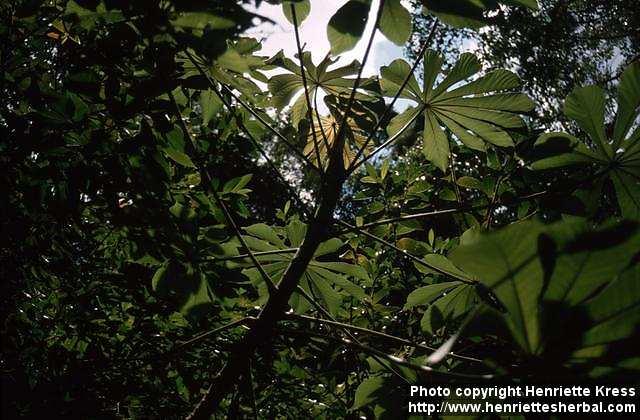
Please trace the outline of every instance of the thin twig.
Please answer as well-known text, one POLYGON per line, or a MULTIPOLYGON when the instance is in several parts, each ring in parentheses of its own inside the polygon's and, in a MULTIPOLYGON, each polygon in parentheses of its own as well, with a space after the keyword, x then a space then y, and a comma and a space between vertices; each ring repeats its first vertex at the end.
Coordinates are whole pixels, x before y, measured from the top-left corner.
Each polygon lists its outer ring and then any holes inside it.
POLYGON ((242 247, 246 250, 248 256, 261 275, 267 286, 270 295, 274 294, 277 290, 277 286, 261 264, 257 259, 251 250, 251 249, 245 240, 239 228, 229 210, 213 187, 211 191, 215 201, 221 209, 227 221, 231 226, 242 247))
MULTIPOLYGON (((277 291, 277 287, 271 278, 254 255, 245 240, 239 227, 229 209, 219 195, 216 189, 212 184, 212 178, 205 169, 204 166, 199 164, 200 171, 204 176, 205 185, 209 186, 209 191, 213 196, 218 206, 222 211, 228 224, 230 225, 240 243, 245 249, 249 257, 261 275, 267 286, 270 295, 277 291)), ((185 135, 189 138, 194 157, 196 157, 196 145, 183 119, 176 101, 171 91, 168 94, 179 122, 185 135)))
MULTIPOLYGON (((292 313, 287 315, 288 318, 293 319, 305 320, 318 323, 332 325, 340 327, 344 329, 348 329, 375 336, 400 343, 404 345, 432 352, 437 350, 437 348, 413 342, 406 339, 381 332, 357 326, 334 321, 321 319, 299 314, 292 313)), ((473 362, 482 363, 483 360, 450 352, 448 356, 459 359, 473 362)))
MULTIPOLYGON (((289 194, 298 205, 298 206, 306 218, 310 218, 311 214, 300 198, 298 194, 291 190, 289 183, 280 172, 275 164, 269 157, 258 141, 246 127, 241 119, 238 119, 238 125, 245 134, 258 150, 262 156, 267 162, 274 173, 287 188, 289 194)), ((230 112, 234 112, 234 108, 216 85, 199 67, 198 69, 203 77, 205 77, 210 87, 223 104, 230 112)), ((187 51, 189 58, 195 65, 194 58, 192 58, 187 51)), ((281 134, 275 133, 279 136, 281 134)), ((292 150, 297 151, 295 148, 292 150)))
MULTIPOLYGON (((287 138, 280 133, 251 107, 232 91, 232 89, 220 82, 220 86, 225 88, 228 93, 242 106, 254 116, 261 124, 275 135, 288 146, 291 151, 315 171, 319 172, 319 168, 315 167, 309 159, 292 144, 291 144, 287 138)), ((204 70, 194 57, 188 50, 184 50, 187 56, 194 65, 198 71, 207 81, 210 86, 219 97, 223 96, 220 91, 211 78, 204 70)), ((223 101, 228 108, 230 107, 223 101)))
POLYGON ((311 215, 306 205, 302 201, 298 193, 292 189, 290 182, 286 180, 275 164, 270 158, 257 140, 246 127, 241 118, 237 118, 237 122, 239 126, 254 145, 271 169, 274 174, 286 189, 291 198, 295 201, 298 207, 306 219, 310 219, 311 215))
POLYGON ((377 130, 384 121, 389 112, 392 110, 395 103, 399 98, 402 92, 405 88, 411 78, 414 77, 414 72, 423 56, 429 46, 434 35, 439 21, 435 19, 428 36, 421 48, 412 66, 410 71, 405 78, 403 82, 391 101, 386 108, 374 127, 369 133, 366 140, 363 145, 358 151, 351 164, 348 170, 348 173, 352 173, 354 169, 354 165, 372 140, 377 130))
MULTIPOLYGON (((298 248, 287 248, 268 251, 253 252, 253 255, 257 257, 261 256, 270 255, 286 254, 293 253, 297 252, 298 248)), ((244 259, 250 256, 247 254, 241 254, 239 255, 228 256, 222 257, 214 257, 208 260, 217 261, 226 261, 240 259, 244 259)))
POLYGON ((419 117, 426 107, 423 103, 413 117, 406 123, 402 126, 400 130, 388 139, 382 144, 369 154, 356 163, 352 165, 352 167, 348 173, 351 174, 367 161, 373 157, 392 143, 396 141, 413 122, 419 117))
POLYGON ((258 419, 258 411, 256 402, 256 398, 254 388, 252 370, 252 366, 251 359, 249 359, 247 364, 246 381, 246 385, 249 392, 249 397, 251 401, 254 418, 256 420, 258 419))
POLYGON ((208 337, 222 332, 237 326, 250 324, 257 318, 251 317, 244 317, 244 318, 234 321, 217 328, 197 335, 190 339, 186 341, 182 342, 171 351, 174 352, 182 349, 191 345, 208 337))
MULTIPOLYGON (((447 209, 413 214, 391 218, 384 219, 364 224, 358 227, 361 229, 366 229, 380 225, 411 220, 424 218, 435 217, 443 215, 484 209, 488 208, 491 204, 480 204, 482 205, 467 206, 463 206, 447 209)), ((519 197, 504 203, 504 205, 510 205, 519 203, 523 201, 535 199, 547 195, 551 193, 552 191, 545 190, 545 191, 533 193, 525 196, 519 197)), ((355 229, 349 229, 340 233, 352 231, 355 229)))
POLYGON ((499 189, 504 177, 503 176, 499 176, 494 187, 494 188, 490 203, 487 209, 485 216, 485 220, 484 225, 486 228, 490 227, 493 210, 496 203, 498 199, 498 193, 499 189))
POLYGON ((306 337, 312 337, 331 341, 335 341, 350 347, 355 347, 364 352, 373 355, 377 355, 386 359, 394 363, 408 368, 415 371, 437 377, 451 379, 476 380, 480 380, 484 381, 493 379, 497 376, 491 374, 481 375, 464 374, 455 372, 447 372, 436 370, 430 366, 426 365, 417 365, 401 357, 389 354, 374 348, 345 338, 316 333, 311 331, 306 330, 284 329, 279 330, 285 334, 306 337))
MULTIPOLYGON (((380 0, 376 17, 367 45, 359 71, 353 85, 346 109, 339 126, 334 147, 342 147, 342 142, 340 141, 346 131, 347 122, 350 114, 361 79, 362 74, 372 46, 378 26, 379 22, 381 18, 385 0, 380 0)), ((354 162, 350 162, 351 165, 354 162)))
POLYGON ((322 126, 322 122, 321 117, 319 113, 317 102, 317 97, 318 89, 314 89, 314 108, 316 117, 318 124, 319 129, 321 133, 325 148, 327 151, 330 149, 330 145, 329 145, 327 136, 322 126))
POLYGON ((336 221, 350 230, 368 237, 373 240, 378 242, 385 246, 390 248, 396 251, 415 262, 441 274, 450 277, 452 277, 464 283, 473 285, 477 282, 456 276, 437 267, 429 263, 424 260, 409 253, 405 250, 399 248, 395 245, 379 237, 359 228, 341 220, 336 221))
MULTIPOLYGON (((330 320, 332 324, 341 328, 350 339, 359 344, 361 344, 359 340, 349 331, 345 324, 342 324, 336 321, 334 317, 323 307, 314 299, 306 293, 302 287, 298 286, 296 290, 302 296, 310 303, 320 312, 330 320)), ((391 366, 387 365, 381 360, 378 357, 374 356, 372 357, 382 366, 398 377, 398 378, 407 383, 408 382, 404 376, 399 372, 391 366)))
POLYGON ((452 148, 450 147, 450 152, 449 161, 452 181, 454 186, 454 189, 457 201, 459 205, 462 205, 462 198, 458 183, 457 182, 457 177, 455 169, 455 160, 452 148))
POLYGON ((294 3, 290 3, 290 7, 294 25, 295 39, 297 48, 302 81, 303 83, 304 94, 307 106, 307 115, 311 124, 310 125, 315 153, 316 153, 318 166, 323 174, 324 171, 316 133, 313 127, 313 114, 311 104, 306 76, 306 72, 304 67, 303 54, 299 33, 297 16, 294 3))

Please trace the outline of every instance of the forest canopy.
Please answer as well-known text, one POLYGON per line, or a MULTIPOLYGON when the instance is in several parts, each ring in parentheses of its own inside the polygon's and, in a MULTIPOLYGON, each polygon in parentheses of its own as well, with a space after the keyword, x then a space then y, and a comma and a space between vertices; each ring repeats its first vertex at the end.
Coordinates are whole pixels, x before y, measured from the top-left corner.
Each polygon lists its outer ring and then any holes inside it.
POLYGON ((264 0, 225 1, 19 0, 1 5, 0 118, 0 233, 2 418, 407 418, 408 387, 418 384, 507 383, 614 383, 639 385, 640 364, 640 11, 634 1, 499 0, 264 0), (314 19, 314 10, 329 11, 330 18, 314 36, 327 41, 328 49, 318 56, 300 30, 314 19), (263 53, 270 38, 251 35, 265 26, 289 34, 296 52, 263 53), (367 73, 375 50, 393 44, 405 52, 367 73), (266 7, 279 7, 279 22, 263 14, 266 7), (340 58, 356 50, 362 55, 351 63, 340 58))

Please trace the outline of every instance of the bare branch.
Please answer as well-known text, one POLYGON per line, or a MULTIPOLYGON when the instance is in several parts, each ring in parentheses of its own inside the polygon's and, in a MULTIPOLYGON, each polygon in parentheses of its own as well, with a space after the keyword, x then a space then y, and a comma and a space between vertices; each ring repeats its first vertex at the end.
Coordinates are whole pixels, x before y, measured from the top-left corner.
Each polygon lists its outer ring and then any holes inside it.
POLYGON ((494 187, 492 196, 485 215, 485 220, 484 225, 487 229, 490 226, 494 207, 498 199, 498 193, 500 186, 502 182, 505 177, 499 176, 494 187))
MULTIPOLYGON (((241 118, 237 118, 238 125, 244 133, 250 140, 258 150, 261 155, 267 162, 275 174, 287 188, 290 195, 298 205, 306 218, 310 218, 310 212, 301 200, 298 194, 291 190, 290 184, 283 176, 257 140, 246 127, 241 118)), ((205 77, 209 85, 228 110, 233 113, 234 108, 228 100, 222 94, 214 82, 203 71, 195 62, 193 57, 186 51, 185 51, 191 60, 196 66, 203 77, 205 77)), ((300 152, 284 138, 285 143, 295 152, 298 153, 300 152)), ((314 165, 307 161, 314 170, 318 170, 314 165)), ((227 89, 235 99, 235 96, 228 87, 227 89)), ((278 137, 283 138, 279 133, 275 132, 278 137)), ((305 159, 307 158, 300 154, 298 156, 305 159)), ((236 99, 240 101, 238 97, 236 99)))
POLYGON ((246 385, 251 403, 252 403, 252 407, 254 418, 256 420, 258 420, 258 411, 256 402, 256 398, 254 388, 254 384, 252 372, 252 366, 251 359, 249 359, 247 364, 246 375, 245 377, 246 381, 246 385))
MULTIPOLYGON (((376 226, 385 224, 405 221, 424 218, 435 217, 443 215, 486 209, 492 204, 481 204, 483 205, 467 206, 463 206, 447 209, 413 214, 391 218, 384 219, 364 224, 358 227, 361 229, 365 229, 376 226)), ((523 201, 535 199, 552 193, 546 190, 545 191, 533 193, 525 196, 519 197, 508 202, 502 203, 505 205, 511 205, 519 203, 523 201)), ((343 233, 355 230, 355 226, 353 229, 348 229, 342 232, 343 233)))
POLYGON ((239 126, 254 145, 271 169, 274 174, 286 188, 289 195, 295 201, 303 215, 308 219, 311 217, 310 212, 300 198, 299 194, 295 191, 292 188, 289 181, 287 181, 278 168, 265 151, 257 140, 246 127, 241 118, 237 118, 237 122, 239 126))
POLYGON ((233 328, 237 326, 250 324, 255 321, 256 318, 252 317, 244 317, 244 318, 234 321, 212 330, 199 334, 192 338, 186 341, 182 342, 171 351, 174 352, 180 350, 204 339, 210 336, 218 334, 229 329, 233 328))
POLYGON ((460 206, 462 203, 462 197, 459 186, 457 182, 457 177, 455 167, 455 160, 453 152, 451 145, 452 141, 449 138, 450 150, 449 157, 449 161, 451 176, 457 201, 460 206))
POLYGON ((267 286, 270 295, 274 294, 277 291, 277 287, 272 279, 262 266, 255 256, 246 242, 239 228, 229 210, 226 206, 224 202, 220 197, 213 187, 211 191, 217 204, 221 209, 227 221, 231 226, 242 247, 246 250, 248 256, 261 275, 267 286))
POLYGON ((421 105, 420 109, 416 111, 415 115, 406 123, 401 127, 399 131, 384 142, 368 155, 356 163, 352 165, 352 167, 348 173, 351 174, 367 161, 373 157, 392 143, 400 137, 404 132, 420 115, 425 108, 425 105, 421 105))
MULTIPOLYGON (((255 257, 269 255, 286 254, 293 253, 297 252, 298 248, 287 248, 283 249, 280 249, 268 251, 252 252, 255 257)), ((207 260, 215 261, 224 261, 242 259, 249 257, 249 254, 242 254, 238 255, 229 256, 221 257, 214 257, 207 260)))
MULTIPOLYGON (((336 144, 333 146, 343 148, 343 139, 347 123, 360 82, 365 65, 370 53, 374 38, 381 18, 385 0, 380 0, 376 17, 372 30, 372 32, 369 38, 362 62, 352 88, 345 112, 340 123, 336 137, 336 144)), ((350 162, 351 165, 354 162, 350 162)))

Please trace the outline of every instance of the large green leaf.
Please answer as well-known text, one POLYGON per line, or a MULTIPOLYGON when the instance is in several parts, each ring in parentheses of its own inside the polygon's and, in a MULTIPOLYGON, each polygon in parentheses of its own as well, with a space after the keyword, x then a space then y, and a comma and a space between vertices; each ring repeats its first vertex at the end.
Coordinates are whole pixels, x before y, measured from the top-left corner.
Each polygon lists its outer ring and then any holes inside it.
POLYGON ((306 19, 310 12, 311 7, 310 0, 298 0, 294 1, 283 1, 282 5, 284 14, 286 18, 290 23, 294 24, 293 16, 291 8, 294 7, 297 21, 298 25, 302 24, 302 22, 306 19))
MULTIPOLYGON (((336 253, 344 244, 340 239, 333 238, 319 244, 318 248, 305 272, 301 286, 311 294, 317 296, 321 299, 332 314, 336 315, 345 296, 351 296, 364 302, 368 297, 362 287, 370 284, 369 276, 362 267, 341 261, 327 261, 327 255, 336 253)), ((253 252, 270 252, 266 255, 257 255, 258 260, 274 282, 278 283, 294 255, 289 249, 299 247, 306 230, 306 225, 298 220, 293 220, 285 227, 275 228, 263 223, 256 224, 243 228, 248 235, 243 235, 244 239, 253 252), (283 250, 280 254, 274 251, 283 250)), ((257 269, 247 259, 235 266, 247 267, 242 271, 258 289, 262 301, 268 297, 265 282, 257 269)), ((297 311, 302 312, 309 307, 308 303, 295 294, 290 303, 297 311)), ((231 255, 237 255, 243 250, 235 248, 231 255)))
POLYGON ((585 132, 590 142, 582 142, 570 135, 561 133, 548 133, 541 136, 536 143, 536 155, 539 159, 531 165, 533 169, 552 169, 587 163, 595 164, 603 177, 611 180, 615 189, 619 207, 624 217, 636 219, 640 218, 640 129, 633 126, 640 114, 640 63, 633 63, 623 72, 618 89, 617 113, 612 134, 608 135, 605 126, 605 110, 606 100, 604 92, 601 88, 594 86, 576 88, 567 98, 564 109, 566 115, 577 122, 578 126, 585 132))
POLYGON ((640 235, 636 234, 637 227, 632 223, 619 224, 594 232, 590 231, 585 223, 575 222, 558 224, 549 228, 546 232, 554 242, 556 248, 556 255, 551 276, 543 298, 549 301, 562 302, 569 305, 576 305, 588 298, 597 290, 617 276, 627 265, 640 248, 640 235))
POLYGON ((369 12, 370 2, 366 0, 350 0, 340 8, 331 18, 327 27, 327 37, 331 46, 331 53, 335 55, 342 53, 351 49, 355 46, 363 34, 366 24, 369 12))
POLYGON ((558 132, 552 132, 541 135, 534 144, 537 154, 544 157, 532 163, 531 168, 538 170, 549 169, 574 165, 578 165, 592 163, 596 163, 601 159, 599 155, 593 152, 575 137, 566 133, 558 132))
POLYGON ((201 107, 203 124, 207 125, 215 115, 222 107, 222 102, 218 97, 212 90, 208 89, 201 92, 199 102, 201 107))
POLYGON ((507 130, 519 129, 525 126, 518 113, 531 111, 535 104, 524 94, 508 92, 520 87, 520 81, 516 75, 506 70, 496 70, 467 83, 463 83, 479 72, 482 67, 477 57, 469 53, 463 53, 441 82, 437 83, 437 77, 443 63, 443 57, 435 51, 429 50, 424 55, 424 88, 421 90, 413 75, 409 75, 411 67, 403 60, 399 59, 381 69, 381 89, 384 96, 395 96, 408 75, 409 82, 399 96, 419 103, 417 108, 412 107, 393 118, 387 127, 388 134, 392 136, 416 119, 418 110, 424 114, 423 150, 426 157, 444 172, 448 167, 450 151, 448 134, 442 129, 447 128, 460 142, 473 149, 484 150, 486 142, 500 147, 511 147, 515 145, 507 130))
POLYGON ((462 284, 460 281, 453 281, 449 282, 433 284, 421 287, 415 290, 409 294, 403 309, 405 310, 413 308, 415 306, 429 304, 433 300, 440 296, 443 293, 462 284))
POLYGON ((465 271, 474 275, 485 285, 492 290, 507 310, 506 322, 519 345, 529 353, 537 353, 540 340, 539 313, 538 301, 543 287, 543 270, 537 254, 537 239, 544 226, 535 222, 525 222, 512 225, 493 233, 478 237, 476 241, 460 246, 451 253, 450 257, 454 263, 465 271))
POLYGON ((609 224, 594 231, 585 220, 578 219, 546 225, 530 221, 517 223, 492 233, 478 236, 453 251, 450 258, 467 272, 477 275, 480 281, 492 290, 505 308, 504 320, 518 343, 526 353, 538 355, 558 354, 556 346, 564 340, 563 336, 569 328, 572 340, 564 345, 576 351, 575 358, 598 357, 606 353, 608 343, 626 339, 633 333, 638 317, 640 297, 637 283, 637 264, 634 260, 640 248, 640 236, 636 222, 624 222, 609 224))
POLYGON ((361 382, 356 390, 353 405, 350 409, 357 409, 365 406, 377 400, 380 393, 384 392, 384 387, 388 381, 382 376, 371 376, 361 382))
POLYGON ((589 348, 592 355, 594 350, 604 350, 602 345, 623 339, 635 333, 640 319, 640 265, 636 265, 626 270, 613 282, 599 294, 584 305, 592 320, 592 325, 585 333, 583 345, 584 349, 580 352, 583 356, 587 353, 585 349, 589 348))
POLYGON ((384 4, 379 24, 379 29, 389 40, 398 45, 403 46, 408 40, 412 31, 412 24, 411 15, 407 9, 402 5, 400 0, 386 0, 384 4))
POLYGON ((570 329, 578 329, 581 333, 581 342, 571 355, 571 362, 584 367, 591 376, 605 376, 620 371, 630 371, 636 374, 640 368, 640 362, 629 349, 633 347, 638 338, 638 326, 640 322, 640 265, 635 264, 625 270, 600 293, 577 308, 575 312, 586 316, 589 322, 570 322, 563 327, 570 329))
MULTIPOLYGON (((370 8, 373 3, 369 0, 348 0, 331 18, 327 27, 327 36, 331 46, 331 54, 336 55, 352 49, 362 37, 370 12, 370 8)), ((412 32, 412 21, 410 12, 402 5, 400 0, 386 0, 383 5, 377 29, 381 31, 389 40, 398 45, 404 45, 408 40, 412 32)))
POLYGON ((586 132, 596 145, 600 154, 609 157, 613 155, 612 149, 606 138, 604 126, 605 100, 604 90, 597 86, 588 86, 574 89, 566 99, 564 107, 564 113, 570 118, 576 121, 581 128, 586 132))
MULTIPOLYGON (((266 83, 268 79, 261 71, 268 69, 265 63, 266 57, 256 54, 262 47, 260 42, 253 38, 244 37, 233 40, 226 40, 224 52, 219 55, 209 68, 210 76, 217 81, 237 90, 242 94, 244 99, 258 105, 265 96, 262 90, 254 80, 266 83)), ((194 83, 197 89, 209 89, 199 81, 200 73, 193 63, 187 58, 180 58, 184 72, 181 78, 186 86, 191 87, 194 83)))
MULTIPOLYGON (((268 86, 272 96, 272 103, 277 109, 281 109, 290 104, 292 100, 298 95, 297 99, 292 106, 292 122, 296 127, 300 121, 307 116, 308 110, 306 99, 303 93, 304 85, 299 65, 292 60, 285 57, 282 50, 267 61, 268 64, 277 66, 288 71, 288 73, 275 75, 269 79, 268 86)), ((337 61, 328 55, 316 66, 312 61, 310 52, 303 52, 303 62, 310 98, 313 102, 319 90, 328 95, 348 97, 356 80, 345 76, 356 75, 360 65, 356 60, 349 64, 329 70, 330 66, 337 61)), ((370 100, 375 99, 364 94, 362 88, 356 98, 362 100, 370 100)), ((371 86, 370 80, 365 80, 361 83, 361 87, 371 86)))

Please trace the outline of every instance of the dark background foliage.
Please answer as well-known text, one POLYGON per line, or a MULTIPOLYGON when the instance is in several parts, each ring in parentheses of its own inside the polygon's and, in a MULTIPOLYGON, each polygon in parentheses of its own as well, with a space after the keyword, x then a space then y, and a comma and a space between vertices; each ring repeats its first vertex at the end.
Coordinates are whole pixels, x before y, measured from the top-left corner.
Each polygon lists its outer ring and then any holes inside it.
MULTIPOLYGON (((320 199, 319 177, 238 103, 240 97, 261 115, 300 151, 305 145, 304 125, 295 127, 286 113, 274 111, 262 69, 273 69, 241 34, 266 19, 247 10, 261 1, 16 1, 2 5, 0 84, 0 311, 2 323, 2 418, 181 418, 191 411, 246 329, 232 327, 191 345, 190 337, 258 313, 265 291, 256 285, 243 251, 211 191, 216 191, 243 227, 267 223, 286 247, 296 247, 291 231, 307 218, 300 202, 310 207, 320 199), (226 108, 183 51, 193 52, 217 80, 234 88, 220 95, 234 107, 226 108), (300 201, 291 199, 290 185, 305 191, 300 201), (264 84, 247 82, 246 73, 264 84)), ((342 240, 314 263, 341 263, 334 276, 354 279, 352 289, 309 287, 309 292, 343 322, 438 347, 457 331, 472 306, 482 302, 491 307, 459 342, 465 353, 506 370, 515 363, 523 368, 508 373, 528 377, 562 371, 571 379, 586 376, 597 363, 567 367, 567 359, 581 344, 581 337, 539 353, 523 351, 505 325, 500 285, 462 285, 445 304, 406 306, 413 291, 450 280, 447 273, 417 262, 424 256, 460 255, 453 262, 476 277, 495 275, 489 266, 480 276, 465 261, 483 260, 487 244, 466 260, 463 256, 480 232, 496 230, 507 241, 535 230, 552 243, 546 248, 533 239, 527 252, 540 260, 546 285, 565 261, 590 255, 612 260, 608 279, 623 283, 637 273, 637 226, 632 222, 616 226, 623 214, 613 176, 605 178, 594 164, 539 173, 529 164, 547 155, 533 144, 544 130, 562 128, 577 135, 581 131, 561 111, 561 104, 575 87, 594 82, 615 93, 625 65, 637 59, 640 19, 631 1, 540 1, 540 12, 514 6, 488 14, 491 24, 480 32, 441 25, 432 43, 445 54, 450 69, 465 38, 479 40, 479 57, 487 68, 513 68, 537 106, 524 128, 512 134, 516 146, 479 152, 453 142, 451 168, 443 172, 420 152, 423 121, 419 118, 384 156, 371 161, 345 183, 335 217, 360 225, 408 214, 461 207, 467 209, 397 223, 380 223, 369 230, 397 249, 348 230, 326 227, 342 240), (570 220, 584 218, 584 225, 546 230, 533 224, 506 232, 498 229, 529 218, 545 223, 570 220), (485 320, 499 331, 484 332, 480 324, 485 320), (580 243, 596 244, 594 249, 581 249, 580 243)), ((366 351, 354 351, 320 325, 292 323, 292 334, 275 334, 259 345, 248 369, 223 405, 229 418, 252 416, 254 408, 263 418, 324 416, 330 418, 393 415, 393 400, 403 385, 366 351), (362 396, 374 382, 389 398, 368 399, 362 396)), ((597 303, 571 306, 563 298, 540 304, 578 324, 597 310, 604 283, 588 293, 597 303)), ((406 56, 413 59, 429 32, 433 16, 416 15, 406 56)), ((636 328, 597 361, 609 367, 635 354, 629 350, 636 328)), ((484 365, 448 359, 443 371, 486 374, 484 365)), ((383 351, 422 364, 425 356, 403 346, 385 343, 383 351)), ((387 138, 385 118, 373 139, 376 146, 387 138)), ((543 319, 544 330, 555 344, 559 334, 543 319)), ((378 80, 370 80, 370 92, 380 102, 378 80)), ((374 106, 364 101, 360 105, 380 117, 374 106)), ((420 377, 408 369, 401 372, 414 381, 420 377)), ((637 325, 637 316, 623 325, 637 325)), ((609 104, 608 118, 617 111, 609 104)))

